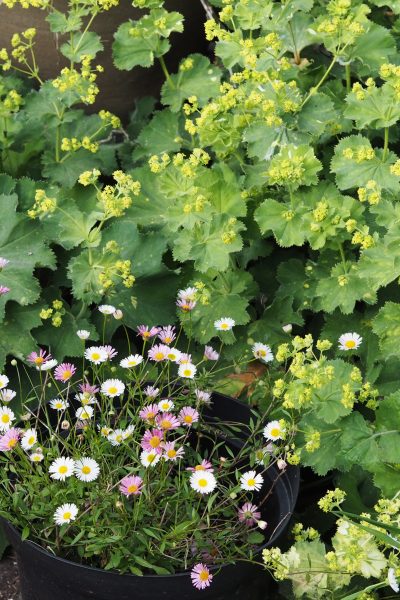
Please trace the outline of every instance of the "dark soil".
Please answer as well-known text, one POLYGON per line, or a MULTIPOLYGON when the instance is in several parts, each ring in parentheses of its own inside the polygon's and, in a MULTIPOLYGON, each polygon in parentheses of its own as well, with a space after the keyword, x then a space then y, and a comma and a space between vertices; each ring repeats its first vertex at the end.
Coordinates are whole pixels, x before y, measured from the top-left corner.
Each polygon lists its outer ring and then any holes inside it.
POLYGON ((0 562, 0 600, 19 600, 20 597, 19 593, 19 589, 17 565, 15 559, 11 554, 3 558, 0 562))

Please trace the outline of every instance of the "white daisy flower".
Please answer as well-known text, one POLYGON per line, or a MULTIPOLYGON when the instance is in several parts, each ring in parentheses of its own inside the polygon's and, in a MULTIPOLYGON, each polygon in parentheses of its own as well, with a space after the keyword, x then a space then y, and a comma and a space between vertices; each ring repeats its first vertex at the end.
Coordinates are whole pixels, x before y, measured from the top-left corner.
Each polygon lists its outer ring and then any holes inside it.
POLYGON ((360 346, 362 342, 362 337, 358 334, 354 332, 350 333, 346 333, 340 336, 338 341, 339 343, 339 349, 344 351, 355 350, 360 346))
POLYGON ((0 374, 0 389, 6 388, 9 382, 9 378, 6 375, 0 374))
POLYGON ((31 461, 32 462, 39 462, 43 461, 44 457, 43 453, 38 451, 31 453, 29 457, 31 461))
POLYGON ((78 513, 78 507, 74 504, 66 503, 57 508, 54 514, 54 520, 57 525, 69 524, 71 521, 75 520, 78 513))
POLYGON ((157 403, 160 411, 163 412, 168 412, 174 408, 174 404, 172 400, 167 399, 163 399, 157 403))
POLYGON ((10 389, 6 388, 0 390, 0 401, 7 403, 11 402, 12 399, 16 396, 16 392, 10 389))
POLYGON ((209 392, 198 389, 196 389, 195 392, 196 397, 199 402, 202 402, 206 404, 210 404, 211 402, 211 393, 209 392))
POLYGON ((132 434, 135 428, 134 425, 130 425, 122 432, 123 438, 124 440, 128 439, 132 434))
POLYGON ((274 449, 273 445, 271 443, 266 446, 258 449, 255 452, 255 461, 257 464, 264 465, 267 459, 269 460, 270 455, 273 453, 274 449))
POLYGON ((57 366, 58 362, 56 359, 51 359, 41 364, 36 366, 36 370, 41 371, 46 371, 51 369, 56 366, 57 366))
POLYGON ((121 429, 117 429, 113 431, 107 436, 107 438, 113 446, 119 446, 124 440, 124 431, 121 429))
POLYGON ((393 568, 389 568, 388 573, 388 581, 389 585, 392 589, 394 591, 399 594, 400 588, 399 583, 396 577, 395 569, 393 568))
POLYGON ((253 345, 252 350, 254 357, 261 360, 266 363, 271 362, 274 358, 273 354, 270 347, 268 345, 261 343, 258 342, 253 345))
POLYGON ((101 347, 91 346, 85 350, 84 357, 92 363, 97 365, 104 362, 108 360, 108 355, 105 349, 101 347))
POLYGON ((292 325, 293 324, 287 324, 283 326, 282 325, 282 330, 286 333, 291 333, 293 328, 292 325))
POLYGON ((101 436, 105 438, 109 438, 107 437, 112 433, 113 429, 107 426, 102 426, 98 424, 97 427, 99 431, 101 436))
POLYGON ((263 434, 266 439, 271 441, 275 441, 284 438, 286 432, 285 428, 281 426, 280 422, 277 420, 275 420, 270 422, 264 427, 263 434))
POLYGON ((6 406, 0 408, 0 431, 3 432, 8 430, 15 419, 15 415, 13 411, 9 408, 6 406))
POLYGON ((235 322, 232 318, 226 317, 227 318, 222 318, 215 321, 214 323, 214 327, 219 331, 228 331, 232 329, 235 324, 235 322))
POLYGON ((58 398, 54 399, 49 402, 51 408, 58 411, 62 411, 66 410, 69 406, 69 403, 65 400, 58 398))
POLYGON ((85 420, 89 420, 93 417, 94 411, 94 410, 91 406, 87 405, 88 406, 79 407, 76 412, 76 417, 77 419, 85 421, 85 420))
POLYGON ((188 378, 193 379, 197 371, 197 370, 196 366, 190 363, 185 363, 180 365, 178 371, 178 375, 184 378, 188 378))
POLYGON ((122 359, 120 362, 120 366, 124 368, 130 368, 135 367, 142 363, 143 359, 143 356, 138 354, 134 354, 136 355, 131 355, 126 358, 122 359))
POLYGON ((99 311, 103 314, 108 315, 112 315, 115 313, 116 309, 114 306, 110 305, 100 305, 98 308, 99 311))
POLYGON ((245 473, 241 476, 240 481, 241 489, 248 491, 259 491, 261 488, 264 480, 262 474, 256 474, 256 471, 251 470, 245 473))
POLYGON ((216 478, 211 472, 204 470, 199 470, 192 473, 190 477, 190 484, 193 490, 202 494, 208 494, 212 492, 215 488, 217 484, 216 478))
POLYGON ((151 451, 143 450, 140 455, 140 460, 143 466, 148 467, 152 467, 156 465, 159 461, 160 459, 160 454, 155 453, 157 452, 151 451))
POLYGON ((59 457, 50 464, 49 471, 50 475, 53 479, 61 481, 65 481, 66 478, 72 476, 74 472, 75 462, 74 460, 68 457, 59 457))
POLYGON ((21 444, 22 448, 26 451, 30 450, 37 442, 37 434, 35 430, 33 429, 29 429, 24 432, 24 433, 21 440, 21 444))
POLYGON ((78 330, 76 333, 78 337, 82 340, 85 340, 89 338, 90 336, 90 332, 87 330, 78 330))
POLYGON ((95 396, 87 392, 82 392, 84 393, 79 393, 75 395, 75 399, 81 402, 82 405, 84 406, 96 404, 97 401, 95 396))
POLYGON ((181 351, 175 348, 170 348, 170 349, 167 353, 167 359, 173 362, 177 362, 181 359, 182 353, 181 351))
POLYGON ((101 392, 107 396, 113 398, 121 395, 124 393, 125 387, 124 383, 120 380, 116 379, 110 379, 103 382, 101 386, 101 392))
POLYGON ((91 482, 97 479, 100 472, 100 468, 97 462, 93 459, 87 457, 83 457, 83 458, 76 460, 75 463, 74 473, 79 480, 86 482, 91 482))

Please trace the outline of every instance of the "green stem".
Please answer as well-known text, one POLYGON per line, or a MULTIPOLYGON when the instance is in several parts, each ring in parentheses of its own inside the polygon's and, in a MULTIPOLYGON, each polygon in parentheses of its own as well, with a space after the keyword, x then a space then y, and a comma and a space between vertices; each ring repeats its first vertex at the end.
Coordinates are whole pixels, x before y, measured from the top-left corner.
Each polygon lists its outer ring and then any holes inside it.
POLYGON ((344 252, 342 243, 339 243, 339 250, 341 258, 345 272, 347 272, 346 264, 346 260, 344 252))
POLYGON ((384 130, 384 142, 383 155, 382 160, 385 161, 387 157, 388 152, 389 136, 389 127, 385 127, 384 130))
POLYGON ((346 80, 346 88, 348 93, 350 93, 351 89, 351 71, 350 64, 346 64, 345 66, 346 80))
POLYGON ((302 108, 309 99, 314 95, 315 95, 318 90, 327 78, 336 62, 336 55, 335 55, 320 81, 318 83, 315 87, 311 89, 309 93, 304 100, 301 105, 300 108, 302 108))
POLYGON ((173 89, 175 89, 175 86, 171 78, 168 70, 163 56, 160 56, 159 59, 160 64, 167 81, 169 86, 173 89))

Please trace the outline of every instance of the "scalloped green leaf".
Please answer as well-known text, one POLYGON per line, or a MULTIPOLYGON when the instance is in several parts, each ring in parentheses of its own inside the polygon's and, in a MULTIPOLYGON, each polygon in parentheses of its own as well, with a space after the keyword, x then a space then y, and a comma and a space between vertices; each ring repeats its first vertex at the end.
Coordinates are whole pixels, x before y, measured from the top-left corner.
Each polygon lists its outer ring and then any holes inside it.
POLYGON ((400 304, 393 302, 387 302, 379 311, 373 321, 372 327, 374 332, 379 338, 379 343, 383 358, 387 359, 392 356, 400 357, 400 347, 399 343, 400 329, 400 304))
POLYGON ((272 231, 278 244, 284 247, 288 247, 293 245, 302 246, 305 240, 305 234, 303 220, 304 206, 300 203, 288 204, 290 203, 282 203, 268 197, 256 210, 254 214, 255 221, 257 222, 263 234, 269 231, 272 231))

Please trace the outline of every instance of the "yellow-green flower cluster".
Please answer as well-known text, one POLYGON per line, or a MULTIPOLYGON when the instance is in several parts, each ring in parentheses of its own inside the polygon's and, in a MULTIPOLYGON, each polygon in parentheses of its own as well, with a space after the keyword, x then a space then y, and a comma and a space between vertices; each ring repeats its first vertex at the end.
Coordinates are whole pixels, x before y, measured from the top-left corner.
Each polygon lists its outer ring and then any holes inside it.
POLYGON ((375 157, 375 152, 373 148, 367 145, 358 147, 357 149, 345 148, 342 152, 343 157, 350 160, 354 160, 357 164, 374 159, 375 157))
POLYGON ((358 188, 357 193, 360 202, 367 202, 371 205, 375 205, 379 203, 381 199, 381 188, 376 181, 371 179, 366 183, 365 187, 358 188))
POLYGON ((110 185, 105 186, 102 191, 99 192, 99 199, 103 207, 105 220, 112 217, 119 217, 123 216, 125 212, 132 204, 132 196, 138 196, 140 192, 141 187, 139 182, 134 180, 131 176, 119 170, 112 173, 116 183, 114 186, 110 185))
POLYGON ((101 173, 98 169, 94 168, 93 170, 84 172, 79 176, 78 181, 81 185, 85 186, 94 185, 96 184, 101 173))
POLYGON ((32 208, 27 211, 27 213, 30 218, 34 218, 44 216, 55 211, 57 206, 57 202, 55 198, 48 197, 44 189, 37 189, 35 195, 35 202, 32 208))
POLYGON ((23 103, 23 99, 19 93, 15 90, 10 90, 3 98, 0 102, 0 115, 4 118, 6 118, 13 114, 17 113, 20 109, 20 108, 23 103))
POLYGON ((108 111, 104 110, 100 110, 98 114, 98 115, 103 122, 105 126, 110 126, 114 129, 118 129, 121 127, 121 123, 120 118, 108 111))
POLYGON ((75 152, 80 149, 83 148, 93 153, 97 152, 99 148, 99 142, 93 142, 89 136, 85 136, 80 140, 74 137, 75 138, 68 138, 64 137, 61 141, 61 150, 64 152, 75 152))
POLYGON ((305 526, 301 523, 296 523, 292 529, 292 535, 296 541, 306 541, 310 540, 319 539, 319 532, 312 527, 303 528, 305 526))
POLYGON ((345 500, 346 494, 344 491, 339 488, 336 488, 327 492, 325 496, 318 501, 318 505, 322 511, 327 513, 340 506, 341 503, 345 500))
POLYGON ((34 55, 34 39, 36 35, 36 29, 32 27, 27 29, 20 34, 16 33, 12 35, 11 42, 12 49, 9 53, 5 47, 0 50, 0 59, 3 63, 1 68, 5 71, 9 70, 12 66, 12 58, 20 65, 19 70, 23 66, 23 72, 34 77, 38 77, 38 70, 34 55))
POLYGON ((60 75, 52 81, 52 85, 62 93, 73 92, 78 96, 81 101, 87 104, 93 104, 99 91, 97 84, 95 83, 98 72, 103 72, 103 68, 100 64, 94 69, 91 68, 92 57, 88 55, 82 55, 81 60, 81 66, 80 71, 72 67, 66 67, 62 69, 60 75))
POLYGON ((367 6, 362 4, 355 7, 351 0, 331 0, 326 6, 327 17, 322 17, 318 20, 316 29, 318 33, 323 35, 324 42, 327 44, 332 44, 337 51, 346 45, 354 42, 365 31, 366 15, 371 11, 367 6))
POLYGON ((52 302, 52 307, 44 308, 40 311, 39 315, 42 320, 47 320, 51 318, 52 326, 59 328, 62 324, 62 318, 66 312, 63 306, 63 302, 57 299, 52 302))

